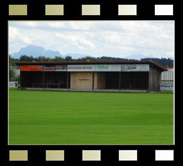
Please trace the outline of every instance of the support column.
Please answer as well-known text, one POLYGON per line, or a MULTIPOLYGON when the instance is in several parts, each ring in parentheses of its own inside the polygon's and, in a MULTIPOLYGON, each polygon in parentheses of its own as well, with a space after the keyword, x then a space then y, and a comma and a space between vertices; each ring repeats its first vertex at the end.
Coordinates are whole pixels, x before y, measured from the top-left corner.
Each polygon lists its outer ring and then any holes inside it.
POLYGON ((94 72, 92 72, 92 90, 94 90, 94 72))
POLYGON ((67 88, 68 90, 69 78, 69 73, 67 71, 67 88))
POLYGON ((121 72, 119 72, 119 91, 121 88, 121 72))
POLYGON ((43 71, 43 91, 44 89, 44 69, 43 71))
POLYGON ((20 70, 20 83, 19 81, 20 85, 20 89, 22 89, 22 72, 20 70))

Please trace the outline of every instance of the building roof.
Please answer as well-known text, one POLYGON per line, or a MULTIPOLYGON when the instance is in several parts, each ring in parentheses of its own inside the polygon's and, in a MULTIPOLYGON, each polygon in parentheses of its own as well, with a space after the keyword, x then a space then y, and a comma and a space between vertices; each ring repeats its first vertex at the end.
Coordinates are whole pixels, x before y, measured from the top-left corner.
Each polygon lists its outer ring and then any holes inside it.
POLYGON ((113 62, 109 61, 88 61, 90 62, 82 61, 71 61, 67 62, 69 61, 63 62, 21 62, 23 61, 14 62, 18 65, 52 65, 57 64, 58 66, 58 64, 62 65, 66 65, 81 64, 149 64, 153 65, 163 71, 167 71, 168 69, 151 60, 146 60, 148 61, 111 61, 113 62))
POLYGON ((172 69, 173 69, 173 67, 166 67, 166 69, 169 69, 167 70, 172 69))

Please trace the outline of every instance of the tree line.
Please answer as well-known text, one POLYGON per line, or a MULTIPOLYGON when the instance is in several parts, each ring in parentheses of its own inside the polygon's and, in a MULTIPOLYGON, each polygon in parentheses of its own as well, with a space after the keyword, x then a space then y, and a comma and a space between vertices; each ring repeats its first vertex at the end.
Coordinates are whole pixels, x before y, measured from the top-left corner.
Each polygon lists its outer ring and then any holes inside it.
MULTIPOLYGON (((76 59, 74 59, 70 56, 69 55, 64 58, 60 57, 61 56, 56 56, 53 58, 42 56, 35 57, 31 56, 23 55, 18 59, 16 59, 11 56, 9 56, 10 60, 9 62, 17 61, 28 62, 54 62, 77 61, 82 61, 87 62, 91 61, 95 62, 106 61, 112 61, 110 62, 116 61, 120 62, 121 61, 139 61, 135 59, 130 59, 115 57, 109 57, 105 56, 99 57, 95 57, 87 56, 76 59)), ((151 60, 165 67, 172 67, 173 65, 173 60, 169 58, 154 58, 148 57, 150 58, 143 58, 140 60, 151 60)))
POLYGON ((143 58, 140 60, 149 60, 149 59, 161 65, 161 66, 168 67, 173 67, 173 60, 169 58, 143 58))
MULTIPOLYGON (((31 56, 23 55, 18 59, 14 58, 10 56, 10 57, 16 61, 20 61, 33 62, 56 62, 73 61, 120 61, 129 60, 129 59, 121 58, 110 57, 102 56, 104 57, 100 57, 94 58, 96 57, 87 56, 76 59, 74 59, 70 56, 69 55, 64 58, 60 57, 61 56, 56 56, 53 58, 42 56, 35 57, 31 56)), ((131 60, 136 60, 134 59, 130 59, 131 60)))

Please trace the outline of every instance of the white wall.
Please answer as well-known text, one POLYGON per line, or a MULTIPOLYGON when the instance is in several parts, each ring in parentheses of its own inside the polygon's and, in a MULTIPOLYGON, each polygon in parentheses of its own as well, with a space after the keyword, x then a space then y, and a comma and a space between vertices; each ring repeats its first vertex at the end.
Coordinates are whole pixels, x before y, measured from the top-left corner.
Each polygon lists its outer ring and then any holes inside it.
POLYGON ((166 81, 164 80, 168 81, 172 81, 173 82, 174 69, 168 69, 168 71, 165 71, 161 73, 161 81, 166 81))

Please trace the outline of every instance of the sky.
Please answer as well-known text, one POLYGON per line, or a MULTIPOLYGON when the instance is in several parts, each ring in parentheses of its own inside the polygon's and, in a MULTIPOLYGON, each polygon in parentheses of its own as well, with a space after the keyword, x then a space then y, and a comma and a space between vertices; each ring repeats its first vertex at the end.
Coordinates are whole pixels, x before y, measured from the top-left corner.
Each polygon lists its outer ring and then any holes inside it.
POLYGON ((128 56, 141 54, 147 57, 168 58, 174 58, 174 34, 174 30, 175 28, 174 21, 125 21, 120 20, 116 21, 9 21, 9 53, 18 52, 22 48, 28 45, 32 45, 41 46, 48 50, 59 51, 63 56, 69 53, 81 54, 85 54, 94 57, 108 56, 113 57, 127 58, 128 56))

